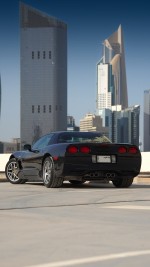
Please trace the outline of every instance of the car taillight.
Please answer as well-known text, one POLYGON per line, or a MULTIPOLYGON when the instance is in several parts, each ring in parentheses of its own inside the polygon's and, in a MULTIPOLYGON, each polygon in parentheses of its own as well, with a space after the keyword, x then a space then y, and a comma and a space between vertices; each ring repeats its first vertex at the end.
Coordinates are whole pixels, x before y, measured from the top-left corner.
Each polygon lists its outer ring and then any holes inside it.
POLYGON ((130 147, 129 149, 129 153, 134 154, 135 154, 139 151, 138 150, 137 148, 133 146, 134 147, 130 147))
POLYGON ((70 146, 67 148, 67 152, 73 154, 74 154, 78 152, 78 148, 75 146, 70 146))
POLYGON ((60 158, 57 156, 53 156, 53 160, 56 161, 60 158))
POLYGON ((80 152, 83 153, 90 153, 90 148, 87 146, 81 146, 80 148, 80 152))
POLYGON ((122 146, 121 146, 118 148, 118 152, 122 154, 127 152, 127 151, 126 147, 122 146))

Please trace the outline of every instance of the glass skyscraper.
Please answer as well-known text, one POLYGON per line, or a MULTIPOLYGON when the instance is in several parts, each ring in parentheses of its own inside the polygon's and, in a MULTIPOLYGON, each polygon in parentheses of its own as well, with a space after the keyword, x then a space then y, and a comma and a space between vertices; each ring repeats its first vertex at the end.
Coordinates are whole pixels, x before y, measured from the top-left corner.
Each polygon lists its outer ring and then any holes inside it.
POLYGON ((21 91, 21 144, 30 143, 30 144, 37 140, 40 136, 52 131, 65 130, 67 129, 67 25, 63 22, 29 6, 22 3, 20 5, 20 19, 21 47, 20 51, 21 85, 20 83, 21 91))

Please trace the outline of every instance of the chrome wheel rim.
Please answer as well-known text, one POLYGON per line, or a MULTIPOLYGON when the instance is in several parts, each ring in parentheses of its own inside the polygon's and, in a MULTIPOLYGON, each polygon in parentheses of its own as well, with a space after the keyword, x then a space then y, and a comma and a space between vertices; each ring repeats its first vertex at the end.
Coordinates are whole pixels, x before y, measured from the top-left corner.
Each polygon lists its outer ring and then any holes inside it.
POLYGON ((17 164, 15 161, 10 163, 9 164, 7 168, 7 175, 8 179, 12 181, 12 182, 16 182, 20 179, 19 178, 17 175, 17 171, 18 169, 17 164))
POLYGON ((53 167, 52 162, 48 161, 47 160, 44 164, 43 169, 43 179, 45 184, 48 184, 50 181, 52 177, 53 167))

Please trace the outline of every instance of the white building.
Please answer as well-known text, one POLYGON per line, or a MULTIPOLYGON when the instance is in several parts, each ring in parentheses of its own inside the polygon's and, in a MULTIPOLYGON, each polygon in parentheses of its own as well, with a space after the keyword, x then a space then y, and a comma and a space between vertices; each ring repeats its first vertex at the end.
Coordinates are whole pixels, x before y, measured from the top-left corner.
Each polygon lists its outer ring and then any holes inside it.
POLYGON ((97 83, 97 106, 98 110, 101 110, 105 108, 110 108, 111 106, 112 98, 112 94, 113 93, 109 92, 109 65, 107 64, 98 64, 97 69, 97 78, 98 76, 97 83))

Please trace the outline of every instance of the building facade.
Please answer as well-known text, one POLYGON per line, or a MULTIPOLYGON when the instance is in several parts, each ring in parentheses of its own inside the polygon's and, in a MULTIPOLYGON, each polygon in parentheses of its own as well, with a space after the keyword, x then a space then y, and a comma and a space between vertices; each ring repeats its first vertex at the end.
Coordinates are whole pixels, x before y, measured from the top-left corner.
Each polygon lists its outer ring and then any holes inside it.
POLYGON ((65 130, 67 129, 67 25, 63 22, 22 3, 20 5, 20 22, 21 46, 20 50, 21 86, 21 145, 35 142, 40 136, 52 131, 65 130))
POLYGON ((143 140, 143 151, 147 152, 150 151, 150 88, 149 90, 145 90, 144 93, 144 125, 143 129, 144 127, 143 140))

